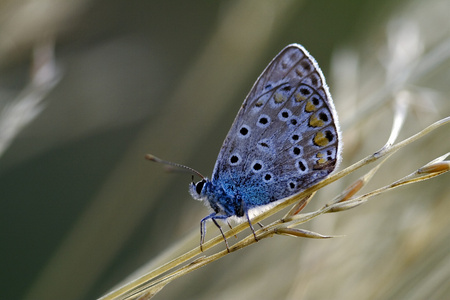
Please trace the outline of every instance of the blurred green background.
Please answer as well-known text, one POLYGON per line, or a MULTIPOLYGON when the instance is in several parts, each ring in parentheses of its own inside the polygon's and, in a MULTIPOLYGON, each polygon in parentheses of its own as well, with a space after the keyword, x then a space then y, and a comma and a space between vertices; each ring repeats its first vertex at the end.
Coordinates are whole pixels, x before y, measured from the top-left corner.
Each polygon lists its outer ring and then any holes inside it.
MULTIPOLYGON (((148 261, 167 251, 172 245, 188 236, 193 238, 185 250, 198 246, 200 219, 208 213, 207 208, 190 198, 186 190, 192 175, 184 173, 166 173, 162 167, 144 160, 144 154, 149 152, 165 159, 188 165, 209 176, 223 140, 241 104, 257 77, 274 56, 289 43, 301 43, 315 57, 325 74, 343 127, 344 145, 343 168, 381 148, 389 135, 393 115, 392 100, 403 96, 410 107, 401 140, 450 114, 449 90, 450 68, 450 1, 439 0, 423 1, 350 0, 342 1, 211 1, 75 0, 69 1, 0 1, 0 129, 1 299, 95 299, 148 261), (28 82, 46 77, 32 72, 42 56, 47 67, 55 63, 58 81, 43 93, 28 82), (43 55, 32 58, 38 49, 44 49, 43 55), (26 95, 36 96, 36 102, 28 101, 26 95)), ((442 299, 450 297, 450 218, 449 175, 444 175, 428 182, 416 184, 379 197, 368 204, 347 212, 322 216, 305 227, 326 234, 346 235, 332 240, 312 240, 275 237, 238 252, 178 280, 164 288, 154 299, 383 299, 442 299)), ((367 190, 388 184, 450 150, 449 125, 396 154, 380 171, 367 190)), ((321 206, 364 172, 360 172, 334 184, 320 193, 308 209, 321 206)), ((218 233, 211 227, 209 237, 218 233)))

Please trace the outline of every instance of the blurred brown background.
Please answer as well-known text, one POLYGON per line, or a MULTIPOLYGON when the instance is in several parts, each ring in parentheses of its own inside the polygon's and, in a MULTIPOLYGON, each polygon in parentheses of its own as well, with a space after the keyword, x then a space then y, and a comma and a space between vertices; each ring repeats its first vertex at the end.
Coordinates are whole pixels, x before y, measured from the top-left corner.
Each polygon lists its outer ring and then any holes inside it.
MULTIPOLYGON (((186 190, 192 175, 183 173, 167 174, 162 167, 145 161, 144 154, 149 152, 166 159, 188 165, 209 176, 221 145, 239 107, 257 77, 274 56, 289 43, 301 43, 314 56, 325 73, 344 130, 344 167, 380 149, 388 137, 393 115, 392 100, 403 96, 410 105, 407 120, 399 139, 404 139, 450 113, 449 91, 450 67, 450 1, 374 1, 213 1, 73 0, 69 1, 11 0, 0 2, 0 137, 1 290, 0 299, 92 299, 100 296, 141 266, 189 235, 193 241, 186 249, 198 245, 199 220, 208 213, 206 207, 190 198, 186 190), (34 73, 32 68, 42 56, 51 73, 34 73), (52 84, 44 83, 44 91, 30 83, 30 71, 34 82, 54 74, 52 84), (40 48, 45 53, 31 59, 40 48)), ((325 234, 346 235, 332 240, 313 240, 275 237, 233 254, 168 285, 154 299, 442 299, 450 296, 450 219, 449 174, 430 181, 409 186, 378 197, 366 205, 344 213, 322 216, 304 227, 325 234)), ((448 125, 398 153, 379 172, 367 191, 398 179, 450 150, 449 129, 448 125)), ((323 204, 359 176, 362 172, 326 188, 311 204, 310 210, 323 204)), ((218 233, 211 228, 210 237, 218 233)))

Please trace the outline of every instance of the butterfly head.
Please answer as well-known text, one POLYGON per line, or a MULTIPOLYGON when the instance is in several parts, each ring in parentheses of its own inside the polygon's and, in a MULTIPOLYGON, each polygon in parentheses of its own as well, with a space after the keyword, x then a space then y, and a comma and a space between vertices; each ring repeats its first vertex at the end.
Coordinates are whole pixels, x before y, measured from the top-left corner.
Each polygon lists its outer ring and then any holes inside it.
POLYGON ((205 184, 209 181, 205 178, 203 178, 203 179, 197 182, 198 183, 192 182, 190 185, 189 190, 192 197, 197 200, 203 200, 205 196, 204 190, 205 184))

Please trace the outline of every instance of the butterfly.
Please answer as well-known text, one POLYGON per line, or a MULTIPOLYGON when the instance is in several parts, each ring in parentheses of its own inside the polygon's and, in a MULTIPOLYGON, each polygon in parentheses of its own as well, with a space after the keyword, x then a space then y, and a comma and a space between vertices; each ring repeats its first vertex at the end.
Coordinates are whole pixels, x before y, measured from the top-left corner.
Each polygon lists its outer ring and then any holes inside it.
POLYGON ((244 101, 221 147, 212 175, 210 180, 193 169, 177 164, 161 160, 151 155, 147 155, 147 159, 186 168, 190 170, 201 177, 200 181, 191 183, 189 189, 193 198, 204 202, 210 207, 212 212, 200 221, 200 248, 204 242, 207 221, 211 220, 219 229, 229 250, 226 239, 217 220, 226 220, 230 218, 246 219, 256 239, 256 235, 251 222, 252 217, 288 197, 298 193, 326 178, 340 163, 342 145, 337 114, 323 74, 317 63, 304 47, 298 44, 290 44, 283 49, 269 64, 259 77, 244 101))

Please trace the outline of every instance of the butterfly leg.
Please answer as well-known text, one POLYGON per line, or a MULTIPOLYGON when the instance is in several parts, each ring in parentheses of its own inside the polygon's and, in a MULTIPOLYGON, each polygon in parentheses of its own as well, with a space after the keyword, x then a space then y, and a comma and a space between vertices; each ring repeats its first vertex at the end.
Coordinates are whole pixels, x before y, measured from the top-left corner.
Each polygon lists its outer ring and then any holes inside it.
MULTIPOLYGON (((250 218, 248 214, 248 212, 249 211, 245 210, 245 213, 248 223, 253 234, 256 242, 257 240, 258 242, 258 239, 255 232, 254 228, 250 220, 250 218)), ((258 221, 258 223, 261 227, 261 223, 260 225, 258 221)))
POLYGON ((230 253, 230 252, 227 240, 223 232, 221 227, 217 222, 215 218, 212 218, 212 220, 214 223, 218 228, 225 242, 226 248, 227 248, 227 252, 230 253))
POLYGON ((200 223, 200 249, 203 253, 203 249, 202 246, 204 242, 205 238, 206 230, 206 221, 209 219, 213 218, 216 214, 217 213, 213 213, 203 218, 200 223))
POLYGON ((204 242, 205 238, 206 230, 206 221, 210 218, 213 222, 218 228, 225 242, 226 247, 228 252, 230 252, 227 240, 220 225, 218 224, 216 220, 219 219, 226 219, 229 217, 224 215, 219 215, 219 216, 215 213, 211 213, 211 214, 202 219, 200 223, 200 236, 201 234, 200 241, 200 248, 203 253, 203 248, 202 246, 204 242))

